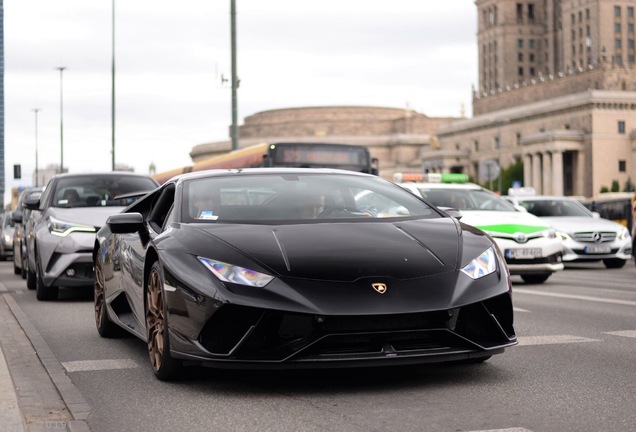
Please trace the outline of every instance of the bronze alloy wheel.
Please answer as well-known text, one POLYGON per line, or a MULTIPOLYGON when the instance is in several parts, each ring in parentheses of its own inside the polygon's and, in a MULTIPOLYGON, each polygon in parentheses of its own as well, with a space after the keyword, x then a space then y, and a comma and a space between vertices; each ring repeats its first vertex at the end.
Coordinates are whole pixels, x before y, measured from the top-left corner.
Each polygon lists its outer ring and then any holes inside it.
POLYGON ((164 354, 164 325, 165 321, 161 278, 156 268, 153 267, 150 274, 146 294, 146 326, 147 332, 148 350, 152 366, 154 371, 160 370, 162 365, 164 354))
POLYGON ((118 337, 124 334, 122 329, 120 328, 109 319, 107 308, 105 293, 105 281, 103 259, 102 257, 98 255, 95 261, 94 282, 94 299, 95 321, 97 330, 100 335, 105 338, 118 337))
POLYGON ((182 366, 182 361, 172 357, 170 353, 170 347, 168 333, 167 309, 165 303, 162 270, 160 263, 157 261, 152 265, 148 279, 146 290, 146 328, 148 351, 154 374, 159 380, 171 380, 179 377, 182 366))
POLYGON ((104 327, 105 316, 106 312, 105 307, 104 280, 102 259, 99 255, 95 261, 94 288, 94 298, 95 320, 97 328, 101 335, 104 327))

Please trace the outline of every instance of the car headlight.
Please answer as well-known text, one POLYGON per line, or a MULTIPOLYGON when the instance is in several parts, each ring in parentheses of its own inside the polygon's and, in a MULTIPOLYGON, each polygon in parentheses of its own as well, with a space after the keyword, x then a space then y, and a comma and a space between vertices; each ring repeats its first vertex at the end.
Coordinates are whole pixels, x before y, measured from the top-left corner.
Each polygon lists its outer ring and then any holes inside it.
POLYGON ((222 281, 255 287, 264 287, 275 277, 245 268, 203 257, 198 257, 199 261, 205 265, 216 277, 222 281))
POLYGON ((628 238, 629 238, 629 232, 627 228, 623 228, 619 233, 617 238, 619 239, 617 240, 624 240, 628 238))
POLYGON ((557 234, 555 230, 553 229, 548 229, 541 232, 541 233, 544 238, 553 239, 557 237, 557 234))
POLYGON ((477 279, 488 275, 496 271, 497 266, 496 261, 496 253, 492 247, 485 251, 460 270, 473 279, 477 279))
POLYGON ((569 234, 565 232, 561 231, 558 231, 557 234, 561 239, 565 241, 572 240, 569 234))
POLYGON ((5 243, 11 243, 12 241, 12 236, 8 234, 5 234, 3 238, 5 243))
POLYGON ((48 228, 50 233, 57 236, 64 237, 73 232, 80 232, 95 233, 96 231, 95 227, 91 226, 83 225, 65 221, 60 220, 53 217, 49 217, 48 224, 48 228))

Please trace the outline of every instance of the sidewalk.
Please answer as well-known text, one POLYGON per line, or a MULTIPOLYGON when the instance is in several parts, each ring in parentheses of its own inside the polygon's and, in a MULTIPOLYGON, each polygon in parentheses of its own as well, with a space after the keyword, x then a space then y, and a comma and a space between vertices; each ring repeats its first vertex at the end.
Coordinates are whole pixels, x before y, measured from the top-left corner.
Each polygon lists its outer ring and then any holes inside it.
POLYGON ((4 432, 27 432, 50 430, 76 432, 90 431, 86 420, 90 412, 90 407, 70 379, 44 339, 30 321, 0 278, 0 429, 4 432))

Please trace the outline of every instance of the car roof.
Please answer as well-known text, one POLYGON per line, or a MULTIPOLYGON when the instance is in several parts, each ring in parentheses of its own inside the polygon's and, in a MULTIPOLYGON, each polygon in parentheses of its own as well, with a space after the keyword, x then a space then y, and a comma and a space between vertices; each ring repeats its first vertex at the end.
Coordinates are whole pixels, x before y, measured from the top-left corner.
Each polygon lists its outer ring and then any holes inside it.
POLYGON ((371 174, 362 173, 354 171, 323 168, 247 168, 243 169, 218 169, 199 171, 183 174, 173 177, 173 181, 182 181, 200 178, 219 176, 242 175, 260 175, 265 174, 269 175, 286 174, 333 174, 348 175, 364 177, 378 177, 371 174))
POLYGON ((440 189, 446 189, 469 190, 488 190, 478 185, 473 183, 436 183, 414 182, 403 182, 398 185, 405 186, 411 185, 417 188, 440 189))
POLYGON ((512 195, 507 195, 503 198, 512 199, 516 199, 520 201, 523 200, 532 200, 541 201, 552 200, 573 201, 579 201, 572 197, 553 195, 555 196, 545 195, 518 195, 520 196, 512 195))

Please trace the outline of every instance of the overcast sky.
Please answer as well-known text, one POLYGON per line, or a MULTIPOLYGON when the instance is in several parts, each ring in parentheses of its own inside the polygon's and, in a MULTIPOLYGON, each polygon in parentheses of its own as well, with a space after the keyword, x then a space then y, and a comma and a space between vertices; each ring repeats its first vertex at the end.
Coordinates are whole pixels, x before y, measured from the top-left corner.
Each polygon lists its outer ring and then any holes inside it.
MULTIPOLYGON (((237 18, 238 119, 242 125, 244 117, 270 109, 310 106, 359 106, 408 107, 429 116, 461 116, 462 104, 468 116, 471 112, 471 87, 477 80, 476 8, 473 0, 448 0, 440 3, 428 0, 236 0, 237 18)), ((196 144, 228 140, 231 121, 231 89, 221 85, 221 77, 231 75, 230 0, 115 0, 116 115, 116 162, 133 166, 136 172, 146 173, 151 162, 161 171, 191 164, 189 153, 196 144)), ((38 167, 60 163, 60 66, 66 67, 63 76, 64 165, 70 172, 107 171, 111 169, 111 102, 112 0, 4 0, 5 82, 5 164, 7 193, 13 186, 30 184, 35 165, 36 130, 34 109, 38 107, 38 167), (23 180, 13 181, 13 164, 21 164, 23 180)))

